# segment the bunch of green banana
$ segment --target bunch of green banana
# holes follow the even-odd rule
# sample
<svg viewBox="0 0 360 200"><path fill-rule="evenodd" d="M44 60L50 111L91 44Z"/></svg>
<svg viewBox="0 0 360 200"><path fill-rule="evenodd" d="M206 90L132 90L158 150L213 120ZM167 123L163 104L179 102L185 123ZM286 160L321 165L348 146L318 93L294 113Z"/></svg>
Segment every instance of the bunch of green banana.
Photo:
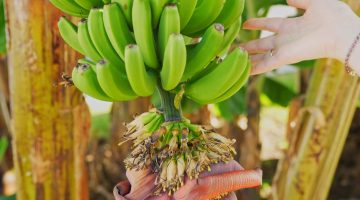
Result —
<svg viewBox="0 0 360 200"><path fill-rule="evenodd" d="M61 35L67 44L86 57L79 60L72 74L73 84L85 94L104 101L129 101L139 97L151 96L157 91L161 92L162 108L141 114L126 126L127 130L123 140L133 142L132 152L124 161L127 169L139 170L150 167L157 174L155 195L166 191L170 194L178 190L184 183L184 177L198 178L200 173L209 169L212 164L231 161L235 152L233 145L235 141L227 139L211 130L192 124L181 116L180 100L184 96L200 104L216 103L225 100L235 94L248 80L251 68L248 53L238 47L229 53L230 46L236 38L240 29L244 0L111 0L63 0L74 7L63 7L59 0L50 0L57 6L68 13L83 18L77 26L63 16L58 23ZM75 8L82 11L79 15Z"/></svg>
<svg viewBox="0 0 360 200"><path fill-rule="evenodd" d="M181 85L185 85L185 96L201 104L213 103L225 100L239 90L245 83L248 78L249 67L247 54L237 49L228 56L227 51L239 32L241 24L240 17L244 7L244 0L214 0L210 1L200 0L115 0L111 1L89 0L61 0L68 4L77 5L86 11L83 17L88 17L81 20L77 26L62 16L58 25L63 38L70 46L85 56L88 60L98 64L92 66L104 93L114 101L128 101L140 96L152 96L156 87L161 87L167 91L178 91ZM192 40L193 36L199 37L198 43L187 45L187 41ZM222 63L218 63L219 57L226 57ZM55 0L51 0L57 5Z"/></svg>
<svg viewBox="0 0 360 200"><path fill-rule="evenodd" d="M187 176L191 179L198 178L200 173L206 170L211 170L209 165L221 162L228 162L232 160L235 153L233 146L236 140L230 140L212 131L191 123L183 121L184 122L172 122L164 123L160 126L156 126L157 130L151 133L146 132L147 138L137 142L132 151L125 161L127 169L139 170L145 168L151 167L153 171L157 173L157 177L155 182L156 188L155 194L160 194L167 191L170 195L184 185L184 177ZM150 114L149 113L140 117L149 122ZM129 128L134 129L135 125L131 125ZM132 123L137 124L139 119ZM141 130L144 128L136 129Z"/></svg>

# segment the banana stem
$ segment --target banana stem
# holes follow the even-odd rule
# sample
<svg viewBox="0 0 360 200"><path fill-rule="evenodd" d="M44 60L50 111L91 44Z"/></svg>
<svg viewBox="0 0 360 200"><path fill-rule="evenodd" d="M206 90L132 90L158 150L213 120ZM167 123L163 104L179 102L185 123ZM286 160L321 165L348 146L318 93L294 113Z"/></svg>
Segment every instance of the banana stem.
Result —
<svg viewBox="0 0 360 200"><path fill-rule="evenodd" d="M161 101L161 111L163 111L166 123L167 122L169 122L182 121L183 117L182 116L181 105L178 110L175 106L175 98L176 94L164 90L161 86L161 83L157 88L158 91L160 95Z"/></svg>

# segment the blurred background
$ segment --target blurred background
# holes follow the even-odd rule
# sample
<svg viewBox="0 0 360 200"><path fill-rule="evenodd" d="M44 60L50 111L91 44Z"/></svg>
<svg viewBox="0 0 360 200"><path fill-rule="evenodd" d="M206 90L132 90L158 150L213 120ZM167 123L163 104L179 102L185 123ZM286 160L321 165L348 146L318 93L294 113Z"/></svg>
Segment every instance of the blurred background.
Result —
<svg viewBox="0 0 360 200"><path fill-rule="evenodd" d="M65 86L63 78L70 73L79 56L64 43L59 35L56 24L62 13L56 9L46 0L4 0L0 4L0 200L15 199L16 192L28 200L78 199L105 200L113 199L112 190L114 185L126 177L122 161L130 150L129 144L118 146L124 128L123 124L132 120L134 116L147 110L157 104L157 98L148 99L144 98L136 101L112 104L84 97L74 88ZM245 169L263 168L264 173L264 183L261 188L238 191L238 198L244 200L271 199L289 200L296 199L334 199L355 200L360 198L360 82L357 78L348 76L343 69L343 63L328 59L301 62L260 76L252 77L247 86L230 99L218 104L205 106L198 105L189 100L184 100L182 105L187 117L195 123L214 126L222 134L236 139L237 159ZM296 17L303 12L287 6L285 0L247 0L243 19L258 17ZM249 40L267 36L272 33L251 31L241 31L234 46ZM359 0L348 0L349 5L359 14L360 4Z"/></svg>

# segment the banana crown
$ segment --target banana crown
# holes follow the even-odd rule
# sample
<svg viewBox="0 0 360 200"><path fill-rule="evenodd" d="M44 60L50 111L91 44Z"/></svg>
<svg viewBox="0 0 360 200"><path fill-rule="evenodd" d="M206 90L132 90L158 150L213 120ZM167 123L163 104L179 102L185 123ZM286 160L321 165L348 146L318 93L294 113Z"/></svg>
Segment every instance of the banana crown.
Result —
<svg viewBox="0 0 360 200"><path fill-rule="evenodd" d="M228 52L240 29L241 23L241 17L244 7L244 0L191 0L113 0L109 1L97 0L50 0L52 4L64 12L70 15L83 18L77 26L63 16L59 21L58 26L62 37L68 45L85 56L74 70L76 75L91 71L91 75L82 77L85 81L74 81L74 85L85 94L108 101L128 101L141 96L151 96L156 91L156 87L160 87L164 90L179 93L201 104L214 103L228 99L244 86L248 80L250 68L248 54L236 48L232 54ZM92 84L82 84L87 82Z"/></svg>

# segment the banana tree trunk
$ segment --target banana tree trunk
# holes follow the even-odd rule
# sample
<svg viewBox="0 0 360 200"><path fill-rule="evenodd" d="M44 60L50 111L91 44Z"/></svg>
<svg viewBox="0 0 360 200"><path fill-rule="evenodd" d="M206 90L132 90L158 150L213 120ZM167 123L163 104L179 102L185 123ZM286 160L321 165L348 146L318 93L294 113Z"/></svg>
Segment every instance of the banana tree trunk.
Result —
<svg viewBox="0 0 360 200"><path fill-rule="evenodd" d="M133 117L142 113L146 112L150 109L151 103L149 98L141 98L134 101L129 102L125 102L115 103L113 107L112 113L111 134L111 141L110 141L113 153L114 162L121 168L121 178L126 178L125 173L126 171L123 162L128 155L131 150L131 142L128 142L120 146L119 147L119 142L123 140L123 135L126 131L124 123L128 123L134 119ZM117 177L117 181L119 181L119 177Z"/></svg>
<svg viewBox="0 0 360 200"><path fill-rule="evenodd" d="M89 112L80 93L73 88L67 88L60 86L62 73L70 74L76 58L76 53L66 46L59 35L57 28L57 21L62 14L53 7L48 0L6 0L6 7L8 23L9 46L10 93L12 117L12 128L14 161L18 187L17 200L59 200L88 199L87 182L84 159L86 150L89 130Z"/></svg>
<svg viewBox="0 0 360 200"><path fill-rule="evenodd" d="M291 131L289 148L284 159L279 162L278 170L273 183L274 187L273 199L280 199L305 200L309 199L326 200L331 184L352 120L360 93L360 80L356 77L351 77L345 72L343 64L337 61L329 59L318 60L313 74L303 106L298 112L297 119L291 124L295 124ZM360 2L355 0L347 1L356 10L360 12Z"/></svg>

